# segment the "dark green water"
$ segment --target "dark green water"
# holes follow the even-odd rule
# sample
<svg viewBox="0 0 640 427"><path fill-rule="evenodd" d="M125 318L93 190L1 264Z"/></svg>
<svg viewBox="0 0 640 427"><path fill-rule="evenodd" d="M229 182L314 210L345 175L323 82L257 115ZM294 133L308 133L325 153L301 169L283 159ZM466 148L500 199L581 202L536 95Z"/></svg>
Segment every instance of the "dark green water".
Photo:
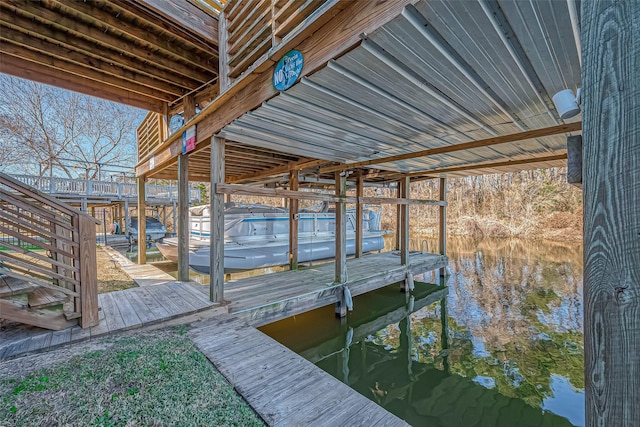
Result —
<svg viewBox="0 0 640 427"><path fill-rule="evenodd" d="M262 330L373 401L415 426L555 426L584 425L584 401L582 315L582 249L579 243L564 246L517 240L484 240L480 242L449 239L450 276L446 280L447 292L429 285L417 285L413 295L400 294L396 285L354 299L354 309L345 321L335 320L331 306L266 326ZM421 280L434 281L429 272Z"/></svg>

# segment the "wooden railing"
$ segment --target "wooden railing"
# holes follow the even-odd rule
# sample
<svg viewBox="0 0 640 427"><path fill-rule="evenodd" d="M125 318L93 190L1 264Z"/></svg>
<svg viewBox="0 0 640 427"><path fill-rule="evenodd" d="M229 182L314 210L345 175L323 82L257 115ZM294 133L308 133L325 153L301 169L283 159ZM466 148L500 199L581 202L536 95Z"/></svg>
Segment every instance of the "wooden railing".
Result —
<svg viewBox="0 0 640 427"><path fill-rule="evenodd" d="M0 262L1 274L23 280L37 286L58 291L68 295L72 298L73 306L69 316L79 318L79 323L83 327L98 325L97 275L96 256L96 220L91 217L0 172Z"/></svg>
<svg viewBox="0 0 640 427"><path fill-rule="evenodd" d="M226 45L220 47L220 54L224 55L221 73L226 71L231 79L237 78L255 62L264 55L272 48L285 41L287 36L304 26L307 21L327 0L230 0L226 5L220 18L225 20L224 25L220 25L220 31L226 31L221 37L221 43L226 41Z"/></svg>
<svg viewBox="0 0 640 427"><path fill-rule="evenodd" d="M137 129L138 159L142 159L150 153L163 142L168 135L166 133L166 127L161 113L148 112L147 114Z"/></svg>
<svg viewBox="0 0 640 427"><path fill-rule="evenodd" d="M11 175L12 178L37 190L48 194L60 196L74 195L81 196L106 197L120 200L127 198L137 198L137 184L120 182L76 179L57 177L43 177L31 175ZM178 200L178 188L175 186L159 185L145 185L145 200L162 200L171 202ZM196 188L191 188L189 192L189 201L193 203L200 203L200 190Z"/></svg>

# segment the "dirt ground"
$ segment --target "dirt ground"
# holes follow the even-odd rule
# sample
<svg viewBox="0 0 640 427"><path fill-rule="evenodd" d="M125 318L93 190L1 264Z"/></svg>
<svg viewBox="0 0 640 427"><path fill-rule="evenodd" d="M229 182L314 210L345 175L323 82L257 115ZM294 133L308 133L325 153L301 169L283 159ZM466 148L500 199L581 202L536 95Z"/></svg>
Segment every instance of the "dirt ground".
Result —
<svg viewBox="0 0 640 427"><path fill-rule="evenodd" d="M98 246L96 250L97 264L98 293L104 293L136 287L136 283L122 270L118 262L114 262L110 256Z"/></svg>

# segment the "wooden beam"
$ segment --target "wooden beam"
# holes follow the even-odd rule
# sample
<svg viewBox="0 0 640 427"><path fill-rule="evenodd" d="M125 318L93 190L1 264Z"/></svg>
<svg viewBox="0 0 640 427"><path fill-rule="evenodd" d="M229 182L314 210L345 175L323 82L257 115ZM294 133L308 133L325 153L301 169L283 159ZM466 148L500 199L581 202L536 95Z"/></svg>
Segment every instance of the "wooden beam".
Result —
<svg viewBox="0 0 640 427"><path fill-rule="evenodd" d="M364 179L362 175L357 178L356 193L356 197L358 198L358 202L356 205L356 223L355 254L355 258L361 258L363 254L363 250L362 246L363 242L363 204L362 202L364 186Z"/></svg>
<svg viewBox="0 0 640 427"><path fill-rule="evenodd" d="M266 58L262 59L248 70L230 86L228 90L222 93L197 116L193 122L185 125L198 124L198 149L209 144L209 136L218 133L224 126L277 94L271 82L276 62L281 58L283 54L294 48L304 54L305 64L302 75L307 76L324 66L330 60L336 58L349 51L359 44L361 34L371 32L398 16L405 5L410 4L412 0L389 0L385 2L375 2L368 0L355 0L348 2L337 2L316 20L287 37L286 41L272 50ZM158 156L162 153L173 150L173 146L179 143L178 138L174 136L157 148L152 155ZM138 161L136 168L136 175L146 175L150 170L150 155ZM163 163L175 157L163 155ZM162 163L154 163L159 168Z"/></svg>
<svg viewBox="0 0 640 427"><path fill-rule="evenodd" d="M132 0L135 2L155 12L170 21L177 23L179 27L190 30L214 45L218 44L218 20L198 7L186 2L182 2L162 0Z"/></svg>
<svg viewBox="0 0 640 427"><path fill-rule="evenodd" d="M189 205L188 154L181 154L178 158L178 231L177 235L178 239L178 280L184 282L189 281L189 245L190 235L189 212Z"/></svg>
<svg viewBox="0 0 640 427"><path fill-rule="evenodd" d="M107 9L117 13L133 15L137 20L143 20L145 24L156 31L170 33L172 37L178 38L183 43L202 49L210 49L217 46L217 33L212 34L213 40L203 39L203 36L194 31L190 28L183 26L171 20L166 19L154 11L130 0L94 0L98 5L103 5ZM211 23L217 27L217 21L215 18Z"/></svg>
<svg viewBox="0 0 640 427"><path fill-rule="evenodd" d="M160 53L180 61L184 61L205 71L209 71L216 66L216 58L213 50L198 49L193 51L184 47L184 43L177 42L169 39L166 35L159 35L152 31L132 25L120 16L108 12L98 7L95 3L62 1L56 0L43 0L48 7L59 9L66 15L73 14L76 19L80 18L84 21L90 22L97 27L120 35L132 39L134 43L154 51L156 55Z"/></svg>
<svg viewBox="0 0 640 427"><path fill-rule="evenodd" d="M158 79L174 85L187 88L199 84L198 80L189 79L173 71L156 67L148 62L127 56L110 49L96 49L95 42L77 37L73 37L67 32L52 26L43 25L39 22L14 13L0 13L0 22L3 26L25 34L29 37L42 39L69 51L75 51L79 54L85 56L88 63L94 63L98 61L122 68L140 75Z"/></svg>
<svg viewBox="0 0 640 427"><path fill-rule="evenodd" d="M413 172L406 175L412 177L412 181L418 181L426 179L432 179L437 178L440 174L459 172L482 169L486 169L508 167L527 164L533 164L563 160L567 159L567 153L560 154L551 156L530 158L519 160L513 160L498 162L494 162L477 164L460 166L425 171ZM390 180L395 174L389 177Z"/></svg>
<svg viewBox="0 0 640 427"><path fill-rule="evenodd" d="M640 418L640 271L640 81L638 74L640 51L640 1L586 1L581 3L582 79L584 84L583 107L584 137L583 155L584 243L584 332L586 427L638 425Z"/></svg>
<svg viewBox="0 0 640 427"><path fill-rule="evenodd" d="M42 2L36 2L12 0L1 0L2 9L7 9L16 14L20 14L43 24L66 30L73 39L84 39L99 44L93 48L114 49L122 53L153 64L158 67L177 72L195 79L202 83L208 81L212 75L203 70L197 70L192 67L167 57L149 55L148 48L142 48L133 43L129 39L120 37L103 29L97 28L48 8L44 6ZM196 60L195 56L191 59ZM36 28L40 28L39 24Z"/></svg>
<svg viewBox="0 0 640 427"><path fill-rule="evenodd" d="M0 53L0 72L73 91L78 92L127 105L155 112L161 112L163 101L107 85L100 86L93 80L86 78L77 76L73 77L63 71L34 63L26 60L2 53Z"/></svg>
<svg viewBox="0 0 640 427"><path fill-rule="evenodd" d="M298 216L298 199L291 198L289 201L289 266L292 271L298 269L298 229L299 225ZM289 189L292 191L298 191L299 181L299 171L292 170L289 175Z"/></svg>
<svg viewBox="0 0 640 427"><path fill-rule="evenodd" d="M171 95L168 97L160 94L154 95L152 91L146 94L159 99L169 98L173 99L182 94L182 88L142 74L102 61L92 61L90 57L73 49L30 36L22 32L7 26L0 33L0 49L4 52L19 57L37 62L40 57L53 57L56 62L64 64L66 62L74 64L77 70L88 69L115 79L125 80L129 85L139 86L141 85ZM45 64L49 64L53 61L49 59ZM115 84L119 87L127 87ZM68 68L63 65L63 69Z"/></svg>
<svg viewBox="0 0 640 427"><path fill-rule="evenodd" d="M247 174L229 179L229 183L239 183L279 175L283 175L287 173L291 170L301 170L314 167L328 163L326 160L314 160L305 159L295 162L290 162L286 165L278 166L269 169Z"/></svg>
<svg viewBox="0 0 640 427"><path fill-rule="evenodd" d="M265 188L240 184L216 184L215 191L218 194L227 194L244 195L261 196L283 198L289 198L313 200L331 202L339 202L344 200L347 203L356 203L357 199L353 197L343 197L326 194L286 190L278 188Z"/></svg>
<svg viewBox="0 0 640 427"><path fill-rule="evenodd" d="M138 250L138 264L146 264L146 200L145 177L137 177L138 203L137 209L138 215L138 240L137 244Z"/></svg>
<svg viewBox="0 0 640 427"><path fill-rule="evenodd" d="M321 169L321 173L327 173L342 170L352 169L376 164L380 164L423 157L440 154L444 154L459 151L485 147L536 138L578 131L583 127L581 122L565 124L534 130L529 130L513 134L506 135L502 135L464 143L433 148L405 154L390 156L364 161L334 166Z"/></svg>
<svg viewBox="0 0 640 427"><path fill-rule="evenodd" d="M78 77L94 81L96 86L111 86L129 92L133 94L137 94L162 101L166 101L174 99L175 95L163 92L161 89L149 87L128 79L135 78L135 76L125 74L115 75L105 71L81 65L74 61L68 61L63 59L59 59L59 57L65 58L64 54L53 56L30 49L13 43L4 38L4 30L0 39L2 42L0 48L4 54L13 56L53 70L60 70L69 75L71 79Z"/></svg>
<svg viewBox="0 0 640 427"><path fill-rule="evenodd" d="M212 191L210 201L210 246L210 300L213 302L222 302L224 295L224 199L222 194ZM212 190L225 181L225 140L222 138L214 137L211 143L211 173L210 180Z"/></svg>

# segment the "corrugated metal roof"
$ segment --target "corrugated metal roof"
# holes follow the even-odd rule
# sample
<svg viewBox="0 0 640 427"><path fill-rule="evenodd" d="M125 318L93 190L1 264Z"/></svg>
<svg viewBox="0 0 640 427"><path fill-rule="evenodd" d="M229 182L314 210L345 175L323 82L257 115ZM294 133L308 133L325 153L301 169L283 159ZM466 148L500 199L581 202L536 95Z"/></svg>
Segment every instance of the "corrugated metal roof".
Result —
<svg viewBox="0 0 640 427"><path fill-rule="evenodd" d="M365 36L361 45L294 86L226 126L220 134L235 141L303 156L348 163L466 142L494 136L553 126L562 123L550 99L559 90L580 87L580 60L569 12L570 1L423 1L404 9L403 13L371 34ZM559 135L494 146L376 165L376 169L401 172L426 171L464 165L558 154L566 151L566 138ZM561 160L544 164L559 165ZM530 167L522 164L518 169Z"/></svg>

